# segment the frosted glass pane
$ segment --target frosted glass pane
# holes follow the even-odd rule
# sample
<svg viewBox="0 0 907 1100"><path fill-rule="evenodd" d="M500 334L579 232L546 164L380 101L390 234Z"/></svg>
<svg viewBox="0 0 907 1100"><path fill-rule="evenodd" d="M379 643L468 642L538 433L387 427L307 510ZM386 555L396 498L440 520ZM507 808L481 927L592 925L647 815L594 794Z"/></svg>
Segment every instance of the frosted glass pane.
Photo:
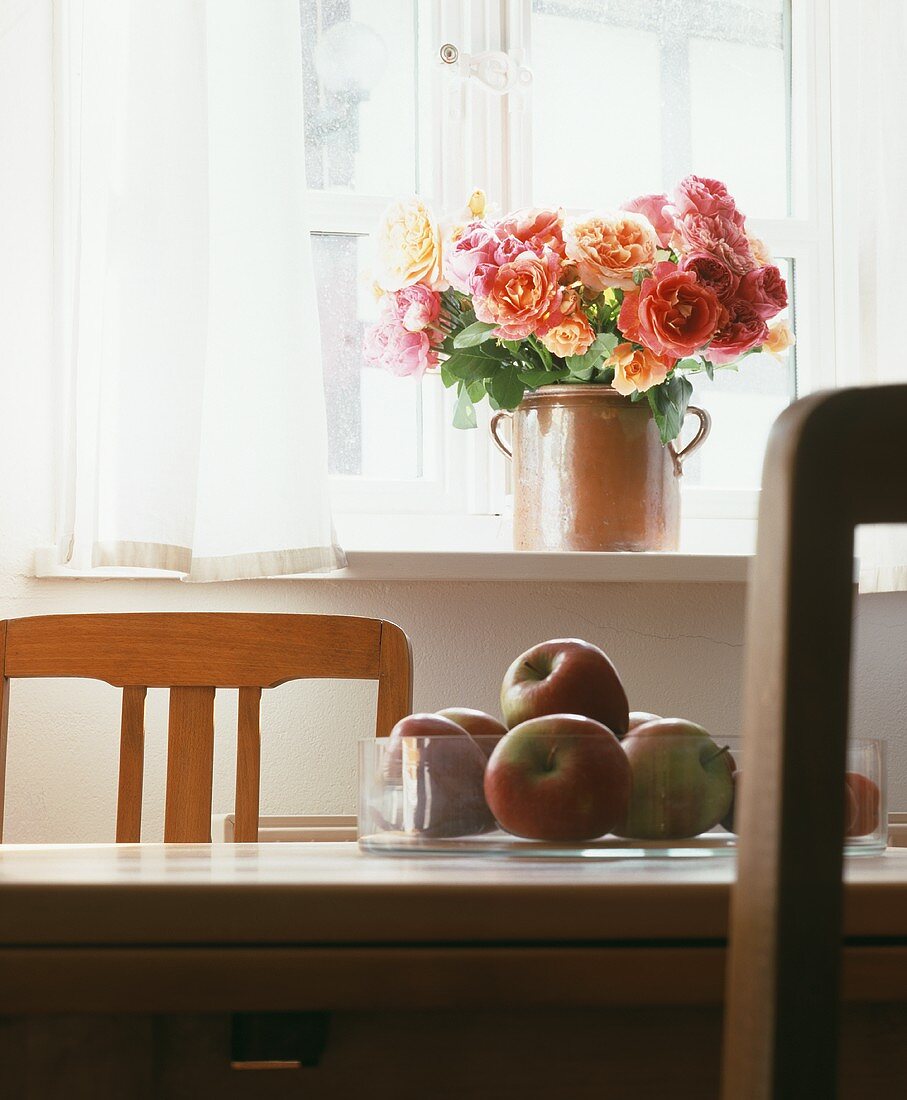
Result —
<svg viewBox="0 0 907 1100"><path fill-rule="evenodd" d="M788 214L788 0L691 0L682 4L672 0L532 0L533 200L555 202L574 208L611 207L636 194L667 189L688 172L724 179L748 217L779 218Z"/></svg>
<svg viewBox="0 0 907 1100"><path fill-rule="evenodd" d="M300 0L302 20L307 172L309 188L386 195L411 192L418 187L418 92L421 75L418 54L418 0Z"/></svg>
<svg viewBox="0 0 907 1100"><path fill-rule="evenodd" d="M409 379L398 379L381 370L362 365L362 344L365 326L376 318L377 307L368 289L366 273L370 264L366 237L337 234L317 234L313 236L313 251L317 285L328 430L329 468L331 474L390 480L417 478L422 475L422 385Z"/></svg>

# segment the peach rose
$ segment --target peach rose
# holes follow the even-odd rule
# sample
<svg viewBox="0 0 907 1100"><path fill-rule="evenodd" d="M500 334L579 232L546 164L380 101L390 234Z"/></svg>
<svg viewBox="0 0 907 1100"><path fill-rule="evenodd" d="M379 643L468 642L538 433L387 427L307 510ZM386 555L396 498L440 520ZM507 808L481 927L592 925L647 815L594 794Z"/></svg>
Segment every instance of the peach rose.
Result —
<svg viewBox="0 0 907 1100"><path fill-rule="evenodd" d="M611 386L621 395L628 396L636 391L643 392L664 382L673 362L646 349L634 348L632 344L624 342L617 345L608 360L606 365L613 367L616 372Z"/></svg>
<svg viewBox="0 0 907 1100"><path fill-rule="evenodd" d="M375 237L376 259L375 281L386 291L395 291L420 282L436 290L444 289L441 262L441 246L440 229L427 205L417 197L391 204L383 216Z"/></svg>
<svg viewBox="0 0 907 1100"><path fill-rule="evenodd" d="M641 267L650 268L654 265L656 253L659 243L655 230L645 215L628 212L618 212L612 215L591 215L568 226L566 237L566 250L568 259L574 262L580 279L585 285L599 293L607 287L617 287L627 290L634 289L633 272Z"/></svg>
<svg viewBox="0 0 907 1100"><path fill-rule="evenodd" d="M751 251L756 262L760 266L769 265L773 263L773 257L768 247L762 239L752 234L746 229L746 235Z"/></svg>
<svg viewBox="0 0 907 1100"><path fill-rule="evenodd" d="M585 354L593 342L595 335L584 314L578 309L563 318L541 338L543 345L553 354L564 358Z"/></svg>
<svg viewBox="0 0 907 1100"><path fill-rule="evenodd" d="M493 271L483 285L485 296L474 298L474 309L478 320L498 326L496 335L504 339L521 340L532 334L543 335L560 320L559 308L562 292L558 281L560 262L558 255L546 248L541 256L530 250L522 252Z"/></svg>
<svg viewBox="0 0 907 1100"><path fill-rule="evenodd" d="M774 356L777 360L781 361L783 355L795 342L795 337L788 323L784 321L780 321L769 327L767 336L762 345L762 350Z"/></svg>

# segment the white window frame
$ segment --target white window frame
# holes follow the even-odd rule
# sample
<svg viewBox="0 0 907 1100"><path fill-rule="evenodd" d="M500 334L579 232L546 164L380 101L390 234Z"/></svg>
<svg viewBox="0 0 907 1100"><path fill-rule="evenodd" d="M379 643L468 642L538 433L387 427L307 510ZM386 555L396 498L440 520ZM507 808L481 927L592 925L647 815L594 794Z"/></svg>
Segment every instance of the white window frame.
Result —
<svg viewBox="0 0 907 1100"><path fill-rule="evenodd" d="M531 89L498 96L463 76L470 56L486 50L504 51L517 64L531 64L532 0L428 0L419 10L430 14L435 71L431 109L435 189L428 198L439 213L458 208L477 184L505 209L526 205L532 200ZM795 269L796 395L836 386L831 164L830 0L791 0L791 86L792 208L790 217L774 220L750 219L749 226L777 256L792 259ZM450 427L451 401L445 395L441 483L378 482L360 478L334 479L336 508L342 513L435 513L443 512L476 517L506 514L508 506L505 462L493 447L486 428L487 410L481 408L478 431L461 432ZM684 512L689 518L755 519L759 490L693 487L684 490ZM343 196L348 213L325 215L338 232L369 232L387 200ZM439 50L445 42L455 44L461 57L453 66L440 63ZM324 194L317 200L334 210L334 198ZM472 529L491 531L475 520Z"/></svg>

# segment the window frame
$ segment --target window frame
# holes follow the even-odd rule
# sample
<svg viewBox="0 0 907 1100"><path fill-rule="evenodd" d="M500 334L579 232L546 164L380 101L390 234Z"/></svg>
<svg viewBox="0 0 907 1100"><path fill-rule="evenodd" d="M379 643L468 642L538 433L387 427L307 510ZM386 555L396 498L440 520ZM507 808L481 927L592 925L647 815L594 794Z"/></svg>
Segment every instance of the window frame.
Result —
<svg viewBox="0 0 907 1100"><path fill-rule="evenodd" d="M430 37L435 64L431 103L434 193L426 196L439 212L457 208L478 182L507 209L529 204L532 198L532 124L531 87L498 97L466 77L469 56L487 50L504 51L516 64L531 64L532 0L430 0L419 7L430 14ZM749 225L777 256L792 260L795 272L796 396L836 386L834 245L832 232L830 0L791 0L791 215L782 219L749 219ZM462 433L449 426L452 403L445 394L440 462L442 487L436 482L382 482L360 478L332 478L336 507L340 513L455 513L476 517L508 514L506 461L495 451L487 431L488 410L481 407L478 430ZM684 489L684 511L689 518L755 519L759 493L755 487L717 488L695 486ZM334 218L338 231L369 232L387 200L344 196L349 212ZM455 44L461 56L454 65L441 64L438 52L442 43ZM324 194L318 201L332 205Z"/></svg>

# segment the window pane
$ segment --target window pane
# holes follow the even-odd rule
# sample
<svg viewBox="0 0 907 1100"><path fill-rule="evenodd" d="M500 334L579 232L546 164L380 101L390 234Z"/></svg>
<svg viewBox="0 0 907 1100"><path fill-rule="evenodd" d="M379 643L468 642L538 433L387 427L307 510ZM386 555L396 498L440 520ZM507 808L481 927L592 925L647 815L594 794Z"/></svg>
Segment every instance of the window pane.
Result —
<svg viewBox="0 0 907 1100"><path fill-rule="evenodd" d="M366 237L337 234L314 234L312 239L318 296L327 419L330 473L382 479L410 479L422 476L422 386L363 365L362 344L365 326L376 318L377 306L372 298L366 273L369 265Z"/></svg>
<svg viewBox="0 0 907 1100"><path fill-rule="evenodd" d="M533 0L532 40L533 168L534 200L581 208L614 206L636 194L667 189L689 171L723 179L748 217L784 217L788 212L788 0L691 0L682 4L672 0Z"/></svg>
<svg viewBox="0 0 907 1100"><path fill-rule="evenodd" d="M716 369L713 382L702 376L695 378L693 403L704 407L712 415L712 432L703 447L692 455L684 467L684 484L703 485L712 488L757 488L761 483L762 466L768 434L775 419L791 401L795 393L796 347L792 347L779 361L769 354L749 355L739 364L739 371ZM776 258L792 295L794 287L793 262ZM778 319L790 320L792 309L785 310Z"/></svg>
<svg viewBox="0 0 907 1100"><path fill-rule="evenodd" d="M419 66L417 0L300 0L302 17L307 171L307 181L310 188L385 195L413 192L419 184L418 95L420 80L424 78Z"/></svg>

